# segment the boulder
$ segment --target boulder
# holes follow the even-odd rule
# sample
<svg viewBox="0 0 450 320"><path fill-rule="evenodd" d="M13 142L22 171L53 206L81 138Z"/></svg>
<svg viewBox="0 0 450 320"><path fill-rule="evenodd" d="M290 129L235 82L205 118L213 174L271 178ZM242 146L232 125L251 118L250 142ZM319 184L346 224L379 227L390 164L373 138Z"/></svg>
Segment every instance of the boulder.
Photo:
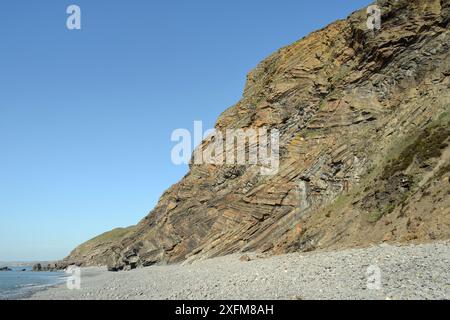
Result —
<svg viewBox="0 0 450 320"><path fill-rule="evenodd" d="M39 263L38 263L34 265L33 264L32 271L39 272L37 271L42 271L42 265Z"/></svg>
<svg viewBox="0 0 450 320"><path fill-rule="evenodd" d="M114 265L108 265L107 268L108 271L112 272L116 272L120 271L120 269Z"/></svg>
<svg viewBox="0 0 450 320"><path fill-rule="evenodd" d="M241 256L239 260L245 262L251 261L251 259L248 255L244 255L242 256Z"/></svg>

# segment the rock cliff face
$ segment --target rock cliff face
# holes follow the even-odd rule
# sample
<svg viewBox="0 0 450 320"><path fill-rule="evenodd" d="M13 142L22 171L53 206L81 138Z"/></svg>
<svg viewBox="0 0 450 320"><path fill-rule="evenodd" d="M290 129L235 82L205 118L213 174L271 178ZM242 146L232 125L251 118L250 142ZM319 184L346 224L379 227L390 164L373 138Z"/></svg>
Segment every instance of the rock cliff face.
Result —
<svg viewBox="0 0 450 320"><path fill-rule="evenodd" d="M63 262L82 265L107 264L114 270L208 258L238 252L257 251L271 254L327 248L362 246L383 242L425 241L450 238L450 149L449 145L450 123L450 0L385 0L377 3L382 13L380 30L370 31L366 24L368 16L366 9L353 13L348 19L336 22L275 53L260 64L249 74L242 100L224 112L217 121L216 127L219 131L234 128L277 128L280 133L280 164L278 174L271 176L262 176L258 167L249 165L192 165L188 174L163 194L157 206L135 227L115 232L77 248Z"/></svg>

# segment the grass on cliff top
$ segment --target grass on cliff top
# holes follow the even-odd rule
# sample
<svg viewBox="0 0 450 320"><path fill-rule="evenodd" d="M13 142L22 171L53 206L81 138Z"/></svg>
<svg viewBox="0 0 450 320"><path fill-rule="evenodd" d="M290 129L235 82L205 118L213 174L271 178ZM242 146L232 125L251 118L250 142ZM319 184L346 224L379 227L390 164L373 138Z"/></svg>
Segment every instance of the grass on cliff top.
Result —
<svg viewBox="0 0 450 320"><path fill-rule="evenodd" d="M134 229L134 225L130 227L124 228L117 228L110 231L104 233L88 241L89 242L94 242L98 243L111 242L117 240L121 238Z"/></svg>
<svg viewBox="0 0 450 320"><path fill-rule="evenodd" d="M84 252L88 251L93 248L106 243L110 243L121 239L133 230L134 230L135 226L131 226L126 228L117 228L110 231L104 233L87 241L79 246L76 250L79 254L83 254Z"/></svg>

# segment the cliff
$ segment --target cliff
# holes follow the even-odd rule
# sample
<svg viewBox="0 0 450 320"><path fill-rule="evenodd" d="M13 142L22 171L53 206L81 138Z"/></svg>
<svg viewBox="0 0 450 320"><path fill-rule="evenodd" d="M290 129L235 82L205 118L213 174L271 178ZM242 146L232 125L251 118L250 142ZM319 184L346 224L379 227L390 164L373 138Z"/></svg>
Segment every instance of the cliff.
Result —
<svg viewBox="0 0 450 320"><path fill-rule="evenodd" d="M356 247L385 242L422 242L450 238L450 149L449 144L450 122L450 66L449 45L450 0L377 1L382 13L380 30L370 30L366 24L368 16L365 8L280 50L262 62L249 74L242 100L224 112L216 123L216 130L262 128L280 130L279 169L276 175L262 175L259 167L254 165L236 165L192 164L187 175L163 194L155 208L134 227L112 231L77 248L64 260L65 264L91 265L106 264L113 270L202 259L238 252L254 251L272 254L328 248ZM203 146L208 146L212 141L204 140Z"/></svg>

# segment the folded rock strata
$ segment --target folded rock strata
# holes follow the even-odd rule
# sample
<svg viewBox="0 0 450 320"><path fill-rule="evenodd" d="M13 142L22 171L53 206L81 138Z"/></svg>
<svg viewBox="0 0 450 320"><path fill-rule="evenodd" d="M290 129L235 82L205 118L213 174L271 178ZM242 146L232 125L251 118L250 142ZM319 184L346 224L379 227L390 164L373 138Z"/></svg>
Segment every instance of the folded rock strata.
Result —
<svg viewBox="0 0 450 320"><path fill-rule="evenodd" d="M242 100L221 114L216 124L218 130L259 128L278 129L280 133L280 164L278 174L271 176L261 175L259 166L250 165L191 165L189 173L162 195L156 207L137 225L127 229L114 230L77 248L62 262L66 264L89 265L109 265L111 270L129 269L156 264L177 263L248 251L275 254L294 251L362 246L383 242L427 241L450 238L449 127L450 115L450 81L449 32L450 0L386 0L377 2L382 12L381 30L370 31L366 26L367 16L365 8L278 51L258 65L248 76Z"/></svg>

